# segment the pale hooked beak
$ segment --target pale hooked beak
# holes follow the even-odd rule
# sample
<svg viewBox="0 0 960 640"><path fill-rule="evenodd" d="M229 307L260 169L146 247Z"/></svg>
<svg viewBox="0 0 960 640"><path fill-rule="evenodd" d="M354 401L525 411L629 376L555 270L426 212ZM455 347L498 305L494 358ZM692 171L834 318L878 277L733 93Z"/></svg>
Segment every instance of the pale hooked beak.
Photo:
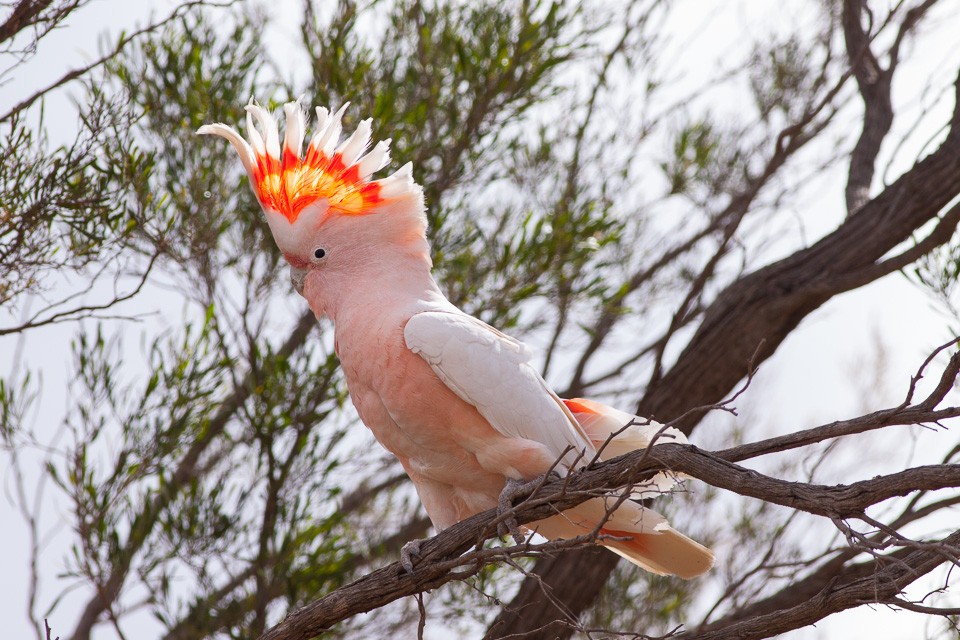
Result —
<svg viewBox="0 0 960 640"><path fill-rule="evenodd" d="M290 269L290 279L296 291L301 295L303 295L305 279L308 273L308 269L291 266Z"/></svg>

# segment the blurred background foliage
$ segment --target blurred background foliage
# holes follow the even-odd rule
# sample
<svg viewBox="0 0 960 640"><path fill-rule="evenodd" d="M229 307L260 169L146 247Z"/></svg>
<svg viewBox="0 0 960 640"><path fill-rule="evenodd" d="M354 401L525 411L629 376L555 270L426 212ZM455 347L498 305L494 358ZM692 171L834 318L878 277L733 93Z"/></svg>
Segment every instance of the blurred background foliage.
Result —
<svg viewBox="0 0 960 640"><path fill-rule="evenodd" d="M837 2L810 2L814 26L788 33L757 33L746 57L729 61L712 82L739 92L735 114L703 97L714 84L676 91L663 30L675 3L654 0L631 2L305 0L297 40L284 43L285 60L271 59L262 37L273 7L252 2L196 3L133 40L81 79L78 136L66 145L51 143L37 108L11 111L0 120L0 291L5 377L0 383L0 429L18 504L32 533L34 564L58 565L42 554L42 509L32 497L59 494L73 546L52 591L31 586L28 605L34 621L49 617L62 637L87 638L97 623L121 637L127 619L149 613L165 638L254 638L283 614L395 558L404 541L429 534L429 524L399 466L377 447L356 419L337 368L329 324L315 322L291 286L233 150L193 134L204 122L240 123L251 96L273 108L303 94L306 104L337 105L350 100L344 128L372 116L377 139L392 138L393 167L410 161L426 193L437 278L454 304L536 345L545 375L562 394L590 394L631 408L699 322L706 304L745 270L802 246L791 217L805 183L834 169L852 141L847 114L856 95L845 83ZM783 564L800 557L800 539L782 533L794 516L776 507L723 503L738 545L731 549L702 514L717 494L702 488L660 502L679 528L724 550L710 590L620 567L584 626L666 633L706 606L703 593L725 592L718 609L741 606L789 571L742 580L735 565L768 552ZM468 582L446 585L426 601L429 616L471 637L480 634L523 576L510 567L490 567ZM20 347L27 336L61 322L74 334L66 414L57 430L30 418L53 395ZM415 602L401 602L332 630L330 637L413 637L418 618ZM911 275L949 309L954 299L959 249L954 242L917 265ZM63 615L59 605L69 592L85 594L76 620ZM44 460L39 481L24 460L28 455Z"/></svg>

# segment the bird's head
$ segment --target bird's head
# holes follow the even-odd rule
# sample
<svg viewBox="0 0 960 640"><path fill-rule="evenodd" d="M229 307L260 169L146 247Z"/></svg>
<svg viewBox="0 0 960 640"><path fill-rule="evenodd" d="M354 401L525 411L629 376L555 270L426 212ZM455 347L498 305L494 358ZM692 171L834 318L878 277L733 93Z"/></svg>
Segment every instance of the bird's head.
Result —
<svg viewBox="0 0 960 640"><path fill-rule="evenodd" d="M284 104L286 127L282 146L276 119L260 105L247 105L247 140L231 127L220 123L201 126L197 133L221 136L234 145L249 176L253 190L263 210L274 240L291 268L291 279L299 292L303 293L304 281L312 271L339 272L354 270L392 249L401 249L407 245L425 246L426 218L422 190L413 180L409 163L388 177L372 181L371 176L389 162L389 140L379 142L370 150L371 120L363 120L351 136L340 142L345 104L336 112L318 106L314 135L304 151L303 142L308 118L297 101Z"/></svg>

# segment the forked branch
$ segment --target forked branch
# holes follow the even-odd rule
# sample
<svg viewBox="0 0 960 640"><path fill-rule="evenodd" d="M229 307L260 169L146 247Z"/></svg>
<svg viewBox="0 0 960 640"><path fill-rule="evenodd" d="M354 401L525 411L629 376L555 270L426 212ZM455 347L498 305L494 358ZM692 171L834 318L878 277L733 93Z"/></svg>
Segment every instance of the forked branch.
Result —
<svg viewBox="0 0 960 640"><path fill-rule="evenodd" d="M779 480L740 466L735 462L890 426L935 423L960 416L960 406L930 407L927 398L916 404L894 408L788 435L710 453L688 445L662 444L583 469L564 478L537 485L514 509L513 514L519 524L534 522L573 507L589 498L646 482L660 471L680 472L736 493L833 519L858 518L873 522L863 514L868 507L890 498L915 492L960 487L960 465L946 464L919 467L846 485L827 486ZM496 536L497 509L491 509L458 523L421 544L421 561L410 574L396 562L369 574L299 610L261 636L261 640L305 640L354 615L382 607L390 602L473 576L487 564L521 556L533 556L566 548L597 543L596 536L539 545L526 543L508 547L483 548L483 542ZM937 543L911 546L906 553L877 556L872 564L884 587L877 591L874 576L852 578L822 588L818 595L827 611L837 611L868 602L883 602L895 597L905 585L960 554L960 531ZM753 634L763 628L765 615L736 622L701 637L767 637ZM789 622L801 626L810 623L812 600L790 610ZM951 357L940 380L955 380L960 366L960 352Z"/></svg>

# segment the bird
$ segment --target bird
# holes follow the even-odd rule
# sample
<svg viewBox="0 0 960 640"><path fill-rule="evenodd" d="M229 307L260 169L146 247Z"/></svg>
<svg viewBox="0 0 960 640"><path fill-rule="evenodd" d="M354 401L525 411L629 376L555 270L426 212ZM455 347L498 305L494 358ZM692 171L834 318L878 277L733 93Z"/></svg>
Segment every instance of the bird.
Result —
<svg viewBox="0 0 960 640"><path fill-rule="evenodd" d="M390 139L371 144L372 118L360 121L353 133L341 140L346 102L337 111L317 106L314 133L304 149L307 115L300 99L283 105L285 132L281 143L278 118L252 100L246 107L246 138L225 123L205 124L196 133L224 137L237 151L276 244L289 266L292 284L318 318L326 317L333 322L335 348L350 396L363 423L404 468L437 532L492 507L508 514L513 497L527 484L551 472L563 476L593 461L607 459L660 442L687 442L683 433L585 398L561 399L541 378L529 347L449 303L433 276L424 196L409 162L387 177L372 178L389 163ZM678 479L663 473L645 485L630 488L630 499L600 496L524 527L552 540L593 534L596 542L653 574L693 578L711 569L715 557L709 549L672 528L666 519L639 501L668 490ZM400 554L405 570L413 572L420 541L410 541Z"/></svg>

